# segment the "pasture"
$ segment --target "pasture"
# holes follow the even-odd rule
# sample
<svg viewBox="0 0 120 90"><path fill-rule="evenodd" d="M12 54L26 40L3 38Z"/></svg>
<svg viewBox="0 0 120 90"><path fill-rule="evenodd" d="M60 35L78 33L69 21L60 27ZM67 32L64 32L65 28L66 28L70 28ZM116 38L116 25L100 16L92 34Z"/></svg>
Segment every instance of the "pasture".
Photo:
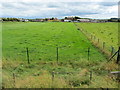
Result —
<svg viewBox="0 0 120 90"><path fill-rule="evenodd" d="M88 54L87 52L89 47L90 49L90 60L100 61L105 60L105 57L95 48L94 47L86 37L79 31L77 29L74 25L73 23L39 23L33 22L35 23L3 23L3 57L6 58L13 60L26 60L26 47L28 47L30 56L30 60L34 61L37 60L43 60L52 61L56 60L56 47L58 47L59 51L59 59L60 61L73 60L87 59L88 58Z"/></svg>
<svg viewBox="0 0 120 90"><path fill-rule="evenodd" d="M12 88L116 88L118 84L115 79L112 79L109 75L110 71L117 70L118 66L113 62L108 63L106 57L100 52L99 52L98 48L95 48L92 44L82 32L79 31L73 23L53 22L5 22L2 26L2 31L3 39L2 46L3 44L2 50L3 48L3 60L2 64L3 72L3 87ZM26 47L28 48L29 54L30 64L27 63L27 54ZM57 57L58 59L58 64L57 61ZM58 47L58 51L57 53L57 49ZM88 48L90 48L89 50L88 52ZM84 22L83 25L84 27Z"/></svg>
<svg viewBox="0 0 120 90"><path fill-rule="evenodd" d="M114 47L115 51L118 49L118 23L78 23L76 24L85 30L92 35L96 37L96 43L98 38L100 42L105 42L106 44L106 48L110 51L111 51L111 47Z"/></svg>

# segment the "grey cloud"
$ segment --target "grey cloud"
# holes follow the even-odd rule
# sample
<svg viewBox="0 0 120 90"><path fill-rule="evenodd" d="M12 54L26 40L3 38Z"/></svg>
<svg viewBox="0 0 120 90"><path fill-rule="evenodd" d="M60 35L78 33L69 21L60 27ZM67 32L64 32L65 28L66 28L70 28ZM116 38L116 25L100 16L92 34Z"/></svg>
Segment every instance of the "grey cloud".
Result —
<svg viewBox="0 0 120 90"><path fill-rule="evenodd" d="M118 2L100 2L99 5L107 6L111 6L118 5Z"/></svg>

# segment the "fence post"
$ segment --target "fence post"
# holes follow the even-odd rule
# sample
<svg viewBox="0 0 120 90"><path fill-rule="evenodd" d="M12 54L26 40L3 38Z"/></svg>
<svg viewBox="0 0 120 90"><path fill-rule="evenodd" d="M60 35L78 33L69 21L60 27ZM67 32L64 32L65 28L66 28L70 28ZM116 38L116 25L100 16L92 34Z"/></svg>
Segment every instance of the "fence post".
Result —
<svg viewBox="0 0 120 90"><path fill-rule="evenodd" d="M30 64L29 56L29 52L28 47L26 48L27 58L28 64Z"/></svg>
<svg viewBox="0 0 120 90"><path fill-rule="evenodd" d="M92 79L92 71L90 71L90 82Z"/></svg>
<svg viewBox="0 0 120 90"><path fill-rule="evenodd" d="M88 46L88 61L90 58L90 48Z"/></svg>
<svg viewBox="0 0 120 90"><path fill-rule="evenodd" d="M105 42L103 42L103 50L105 47Z"/></svg>
<svg viewBox="0 0 120 90"><path fill-rule="evenodd" d="M13 73L13 78L14 88L16 86L15 83L16 83L15 78L15 73Z"/></svg>
<svg viewBox="0 0 120 90"><path fill-rule="evenodd" d="M112 45L111 47L111 55L113 55L114 51L114 47Z"/></svg>
<svg viewBox="0 0 120 90"><path fill-rule="evenodd" d="M52 78L51 76L52 80L52 85L53 85L55 74L54 76L54 71L52 71Z"/></svg>
<svg viewBox="0 0 120 90"><path fill-rule="evenodd" d="M116 63L119 64L120 58L120 48L119 46L118 52L117 59Z"/></svg>
<svg viewBox="0 0 120 90"><path fill-rule="evenodd" d="M57 65L58 63L59 57L58 56L59 52L58 54L58 45L56 48L56 53Z"/></svg>
<svg viewBox="0 0 120 90"><path fill-rule="evenodd" d="M99 38L98 40L98 45L99 43Z"/></svg>

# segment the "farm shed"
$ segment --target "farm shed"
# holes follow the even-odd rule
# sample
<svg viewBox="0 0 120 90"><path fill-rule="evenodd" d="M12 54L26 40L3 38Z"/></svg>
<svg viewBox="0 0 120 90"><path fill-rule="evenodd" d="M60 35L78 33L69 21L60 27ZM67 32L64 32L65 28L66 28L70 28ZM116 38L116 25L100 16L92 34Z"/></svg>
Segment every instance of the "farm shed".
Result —
<svg viewBox="0 0 120 90"><path fill-rule="evenodd" d="M65 19L64 22L72 22L72 20L69 20Z"/></svg>
<svg viewBox="0 0 120 90"><path fill-rule="evenodd" d="M90 20L88 19L77 19L77 21L82 22L90 22Z"/></svg>
<svg viewBox="0 0 120 90"><path fill-rule="evenodd" d="M90 20L90 22L97 23L99 21L97 20Z"/></svg>
<svg viewBox="0 0 120 90"><path fill-rule="evenodd" d="M120 18L111 18L110 21L113 22L118 22L120 19Z"/></svg>
<svg viewBox="0 0 120 90"><path fill-rule="evenodd" d="M22 22L28 22L30 20L21 18L19 20Z"/></svg>
<svg viewBox="0 0 120 90"><path fill-rule="evenodd" d="M45 20L41 19L30 19L30 21L35 22L43 22Z"/></svg>

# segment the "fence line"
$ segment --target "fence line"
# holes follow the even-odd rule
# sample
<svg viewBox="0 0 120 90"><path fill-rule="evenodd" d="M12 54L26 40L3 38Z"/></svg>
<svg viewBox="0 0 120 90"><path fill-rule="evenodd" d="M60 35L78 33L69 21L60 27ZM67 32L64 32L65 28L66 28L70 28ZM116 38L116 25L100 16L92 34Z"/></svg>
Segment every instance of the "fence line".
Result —
<svg viewBox="0 0 120 90"><path fill-rule="evenodd" d="M103 41L103 43L102 40L99 39L99 38L97 38L96 36L88 32L87 32L87 30L85 30L75 23L74 24L96 47L99 48L101 52L105 53L107 55L108 58L110 57L114 54L114 51L117 51L117 50L115 50L115 48L113 46L109 46L109 45L107 46L107 43ZM115 59L116 60L117 57L115 57L113 59ZM96 41L96 40L98 40ZM102 42L102 43L101 42Z"/></svg>
<svg viewBox="0 0 120 90"><path fill-rule="evenodd" d="M109 56L109 57L113 55L115 51L116 52L118 50L114 50L116 49L112 46L108 47L106 42L103 42L98 38L94 35L90 33L86 30L85 30L79 26L75 23L74 23L78 30L80 30L93 44L101 50L99 51L101 51ZM28 47L26 47L26 51L25 49L28 64L31 64L29 63L33 60L31 60L32 56L31 55L31 59L29 53L31 53L31 49L30 51ZM55 58L58 65L59 62L59 58L60 59L59 55L59 51L60 47L59 49L57 45L56 50L55 56L56 54ZM87 46L86 48L88 49L88 53L87 51L88 55L88 61L90 58L90 50ZM33 48L32 52L35 51ZM114 57L115 59L117 58L115 57ZM23 57L22 55L21 57ZM40 54L40 51L39 52Z"/></svg>

